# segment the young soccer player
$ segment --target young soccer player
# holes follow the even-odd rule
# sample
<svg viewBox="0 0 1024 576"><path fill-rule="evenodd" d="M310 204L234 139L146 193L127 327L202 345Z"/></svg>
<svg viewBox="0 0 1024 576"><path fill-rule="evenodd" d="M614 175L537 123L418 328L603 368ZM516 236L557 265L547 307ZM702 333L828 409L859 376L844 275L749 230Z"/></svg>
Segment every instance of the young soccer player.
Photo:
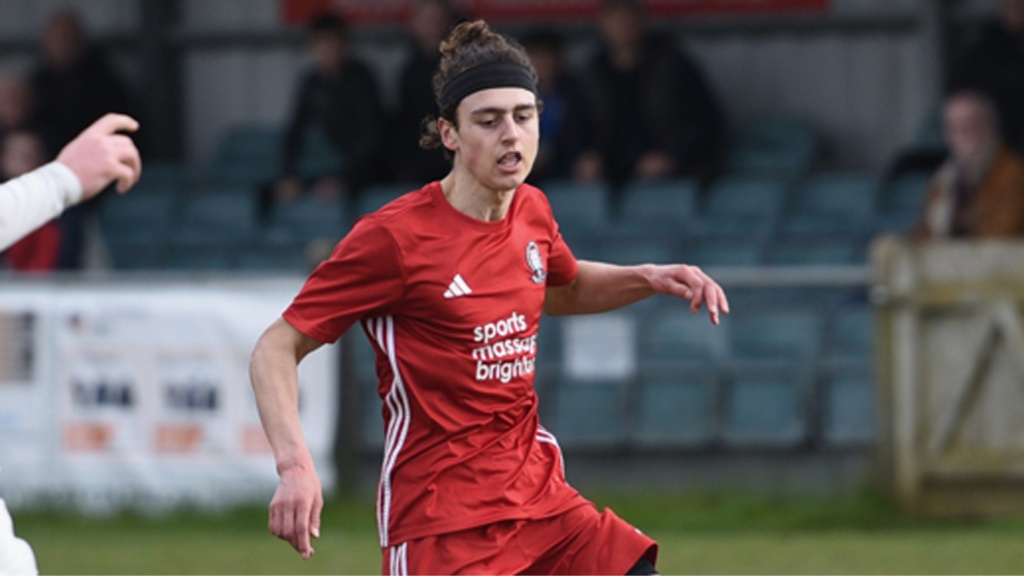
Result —
<svg viewBox="0 0 1024 576"><path fill-rule="evenodd" d="M713 323L729 308L720 286L696 267L684 265L623 267L576 260L563 240L543 192L524 183L537 153L539 103L535 74L522 47L477 21L459 24L441 45L442 59L433 83L440 114L423 137L424 146L443 145L453 164L449 174L361 219L313 274L281 317L264 332L255 347L249 369L262 421L274 453L281 481L270 504L269 529L307 558L314 552L309 539L319 537L322 488L302 434L297 405L297 364L323 343L334 342L357 321L373 343L387 435L376 506L384 574L425 573L654 573L657 544L608 510L599 511L566 482L558 442L539 422L533 384L538 326L542 311L553 315L605 312L660 292L689 300L693 313L706 304Z"/></svg>

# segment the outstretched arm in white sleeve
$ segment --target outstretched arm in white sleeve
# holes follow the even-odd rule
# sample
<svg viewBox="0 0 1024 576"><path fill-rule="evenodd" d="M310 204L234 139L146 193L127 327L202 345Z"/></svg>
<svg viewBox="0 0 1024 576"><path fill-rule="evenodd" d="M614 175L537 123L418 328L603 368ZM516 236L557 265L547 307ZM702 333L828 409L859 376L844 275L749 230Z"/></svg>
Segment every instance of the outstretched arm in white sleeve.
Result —
<svg viewBox="0 0 1024 576"><path fill-rule="evenodd" d="M138 122L128 116L117 114L107 114L95 122L64 147L55 161L0 185L0 251L4 250L25 235L58 216L70 206L93 197L116 180L118 192L125 192L137 182L141 173L141 161L139 153L131 139L122 132L133 132L138 129Z"/></svg>

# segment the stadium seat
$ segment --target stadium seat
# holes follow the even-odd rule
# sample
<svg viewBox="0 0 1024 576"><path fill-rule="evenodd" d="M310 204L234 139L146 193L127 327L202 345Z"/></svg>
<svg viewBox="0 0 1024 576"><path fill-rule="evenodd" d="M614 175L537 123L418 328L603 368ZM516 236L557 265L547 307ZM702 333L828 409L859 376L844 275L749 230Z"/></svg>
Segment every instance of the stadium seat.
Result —
<svg viewBox="0 0 1024 576"><path fill-rule="evenodd" d="M300 275L307 275L314 267L310 260L306 243L291 239L284 239L268 236L240 248L235 259L235 267L241 270L250 271L285 273L290 273Z"/></svg>
<svg viewBox="0 0 1024 576"><path fill-rule="evenodd" d="M110 243L124 241L145 240L151 238L164 238L171 234L178 223L181 202L178 190L141 184L128 195L102 199L98 207L98 218L104 238Z"/></svg>
<svg viewBox="0 0 1024 576"><path fill-rule="evenodd" d="M610 223L611 197L610 187L604 183L580 183L568 180L561 180L544 184L542 188L547 196L555 218L566 237L571 240L577 235L604 229Z"/></svg>
<svg viewBox="0 0 1024 576"><path fill-rule="evenodd" d="M714 182L709 189L706 209L700 230L704 236L718 236L729 235L750 238L764 238L774 232L785 205L789 191L788 183L778 178L754 176L726 176Z"/></svg>
<svg viewBox="0 0 1024 576"><path fill-rule="evenodd" d="M540 322L538 334L538 342L537 361L539 365L550 366L561 370L562 356L563 317L543 316Z"/></svg>
<svg viewBox="0 0 1024 576"><path fill-rule="evenodd" d="M814 359L819 350L824 333L823 326L823 314L816 306L794 304L753 306L744 309L743 313L730 316L728 334L732 357L748 360L788 363L805 363Z"/></svg>
<svg viewBox="0 0 1024 576"><path fill-rule="evenodd" d="M306 178L313 179L340 173L345 166L344 154L332 144L322 130L311 127L306 133L303 144L302 153L299 158L297 167L299 174Z"/></svg>
<svg viewBox="0 0 1024 576"><path fill-rule="evenodd" d="M345 203L341 198L323 199L309 194L289 203L278 203L273 206L270 221L271 227L290 238L305 240L324 238L336 241L346 233L348 221L345 211Z"/></svg>
<svg viewBox="0 0 1024 576"><path fill-rule="evenodd" d="M733 144L729 152L727 166L729 174L742 174L772 175L796 179L812 169L818 154L818 140L816 130L810 120L783 113L764 112L743 119L734 131Z"/></svg>
<svg viewBox="0 0 1024 576"><path fill-rule="evenodd" d="M869 370L856 373L833 373L827 380L825 390L824 425L824 438L830 445L837 446L861 445L874 442L877 432L877 411L875 397L875 389Z"/></svg>
<svg viewBox="0 0 1024 576"><path fill-rule="evenodd" d="M800 370L773 370L756 369L739 371L732 378L725 416L725 439L729 445L741 446L792 447L804 440L808 430L805 411L805 392L807 388L807 374Z"/></svg>
<svg viewBox="0 0 1024 576"><path fill-rule="evenodd" d="M650 236L619 236L609 230L605 234L601 234L597 237L578 238L570 241L570 247L578 258L624 265L647 263L670 263L678 260L676 247L672 237Z"/></svg>
<svg viewBox="0 0 1024 576"><path fill-rule="evenodd" d="M727 324L712 325L705 314L692 315L686 306L665 304L651 309L646 316L638 335L638 357L641 364L646 366L667 364L676 365L680 363L694 364L704 367L711 367L726 360L728 355Z"/></svg>
<svg viewBox="0 0 1024 576"><path fill-rule="evenodd" d="M204 180L209 183L221 185L239 185L254 186L270 182L281 175L281 161L283 141L282 129L276 126L249 124L240 124L232 127L226 131L215 150L212 163L208 167Z"/></svg>
<svg viewBox="0 0 1024 576"><path fill-rule="evenodd" d="M696 372L689 371L683 366L667 366L659 368L646 369L641 373L640 389L632 436L637 445L648 447L700 446L714 440L717 434L716 427L715 399L716 391L715 373L710 371Z"/></svg>
<svg viewBox="0 0 1024 576"><path fill-rule="evenodd" d="M880 191L879 208L876 230L882 232L907 233L914 226L920 215L924 202L930 177L928 173L920 172L916 173L906 173L896 178L882 187Z"/></svg>
<svg viewBox="0 0 1024 576"><path fill-rule="evenodd" d="M257 200L252 190L246 187L221 186L206 189L188 198L183 208L182 227L179 236L191 241L210 240L221 242L246 242L255 234L257 227Z"/></svg>
<svg viewBox="0 0 1024 576"><path fill-rule="evenodd" d="M598 383L582 382L564 378L549 396L554 398L553 420L547 427L553 432L561 445L566 448L592 449L613 447L625 441L625 386L619 382L604 382Z"/></svg>
<svg viewBox="0 0 1024 576"><path fill-rule="evenodd" d="M140 179L134 190L151 188L175 193L179 195L188 193L193 177L188 166L182 162L153 160L146 162Z"/></svg>
<svg viewBox="0 0 1024 576"><path fill-rule="evenodd" d="M237 244L196 237L174 237L167 244L161 265L164 269L179 271L218 271L235 269L236 259L241 249Z"/></svg>
<svg viewBox="0 0 1024 576"><path fill-rule="evenodd" d="M830 319L829 333L826 356L831 361L840 361L867 363L871 361L873 350L874 328L874 311L866 305L847 305L837 309Z"/></svg>
<svg viewBox="0 0 1024 576"><path fill-rule="evenodd" d="M641 230L662 230L672 232L678 232L686 230L690 221L697 216L697 201L699 190L699 183L693 179L673 179L661 181L641 182L635 181L626 185L622 193L621 211L619 217L621 224Z"/></svg>
<svg viewBox="0 0 1024 576"><path fill-rule="evenodd" d="M368 187L359 194L356 204L356 209L357 213L352 216L358 217L375 211L406 193L416 189L415 185L399 184L381 184Z"/></svg>
<svg viewBox="0 0 1024 576"><path fill-rule="evenodd" d="M763 242L752 238L718 238L712 237L697 237L689 240L683 250L683 262L704 267L727 266L756 266L762 264L764 248Z"/></svg>
<svg viewBox="0 0 1024 576"><path fill-rule="evenodd" d="M866 247L861 240L842 236L828 235L818 235L801 237L788 237L774 241L766 249L765 263L772 265L844 265L866 262Z"/></svg>
<svg viewBox="0 0 1024 576"><path fill-rule="evenodd" d="M117 270L130 270L135 271L158 270L164 268L165 264L167 248L166 239L161 236L154 235L150 237L111 237L106 239L106 247L111 260L112 267Z"/></svg>
<svg viewBox="0 0 1024 576"><path fill-rule="evenodd" d="M821 174L811 176L797 190L793 206L787 211L783 227L783 232L791 235L804 234L829 234L842 233L847 236L855 235L864 231L871 225L877 196L877 182L874 176L866 174Z"/></svg>

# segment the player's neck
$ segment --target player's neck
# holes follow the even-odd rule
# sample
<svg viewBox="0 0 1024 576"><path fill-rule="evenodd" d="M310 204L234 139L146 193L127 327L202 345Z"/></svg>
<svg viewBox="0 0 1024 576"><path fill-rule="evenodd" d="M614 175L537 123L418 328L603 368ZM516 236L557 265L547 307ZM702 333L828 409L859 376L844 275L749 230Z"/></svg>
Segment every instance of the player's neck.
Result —
<svg viewBox="0 0 1024 576"><path fill-rule="evenodd" d="M442 190L446 198L455 209L469 216L483 221L492 222L502 220L508 211L515 193L515 189L500 191L487 188L475 179L460 177L453 171L441 181Z"/></svg>

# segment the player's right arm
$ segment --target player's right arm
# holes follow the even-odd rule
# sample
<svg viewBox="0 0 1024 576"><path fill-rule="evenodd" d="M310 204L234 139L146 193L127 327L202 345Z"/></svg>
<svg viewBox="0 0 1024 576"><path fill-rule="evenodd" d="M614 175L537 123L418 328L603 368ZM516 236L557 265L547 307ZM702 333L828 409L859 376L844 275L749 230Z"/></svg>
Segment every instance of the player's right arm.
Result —
<svg viewBox="0 0 1024 576"><path fill-rule="evenodd" d="M280 480L270 505L268 527L274 535L288 542L306 559L314 553L309 537L319 537L321 511L323 506L322 487L302 432L298 406L298 365L305 356L319 347L321 343L302 333L280 317L262 335L254 348L250 362L250 377L263 427L272 448Z"/></svg>

